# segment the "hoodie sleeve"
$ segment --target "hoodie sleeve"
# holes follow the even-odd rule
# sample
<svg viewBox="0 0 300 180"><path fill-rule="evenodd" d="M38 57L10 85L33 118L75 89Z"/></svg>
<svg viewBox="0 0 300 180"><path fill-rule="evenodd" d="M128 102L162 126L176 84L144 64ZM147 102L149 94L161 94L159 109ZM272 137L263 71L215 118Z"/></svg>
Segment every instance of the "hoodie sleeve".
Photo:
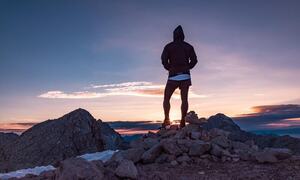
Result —
<svg viewBox="0 0 300 180"><path fill-rule="evenodd" d="M193 47L191 47L189 58L190 58L189 67L191 69L196 65L198 61L197 62L197 57Z"/></svg>
<svg viewBox="0 0 300 180"><path fill-rule="evenodd" d="M169 61L169 57L167 47L165 46L162 53L161 57L162 63L165 69L168 70L169 70L170 66Z"/></svg>

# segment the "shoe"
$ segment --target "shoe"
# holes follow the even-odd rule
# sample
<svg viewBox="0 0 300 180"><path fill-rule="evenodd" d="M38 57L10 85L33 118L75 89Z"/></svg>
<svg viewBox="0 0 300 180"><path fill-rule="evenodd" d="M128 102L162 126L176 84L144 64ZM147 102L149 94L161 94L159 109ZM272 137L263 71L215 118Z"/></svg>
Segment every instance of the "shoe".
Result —
<svg viewBox="0 0 300 180"><path fill-rule="evenodd" d="M185 127L185 123L180 123L179 129L180 128L181 129Z"/></svg>
<svg viewBox="0 0 300 180"><path fill-rule="evenodd" d="M164 121L162 124L162 127L165 127L171 125L171 123L169 119L165 120Z"/></svg>

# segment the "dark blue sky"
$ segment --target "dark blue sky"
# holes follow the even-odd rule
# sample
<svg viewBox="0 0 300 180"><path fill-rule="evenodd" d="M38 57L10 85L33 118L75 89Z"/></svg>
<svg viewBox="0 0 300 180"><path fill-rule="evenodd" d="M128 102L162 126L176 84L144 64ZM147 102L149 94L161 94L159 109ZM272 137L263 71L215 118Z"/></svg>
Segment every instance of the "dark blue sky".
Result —
<svg viewBox="0 0 300 180"><path fill-rule="evenodd" d="M160 63L160 54L165 44L172 40L172 31L179 23L183 26L187 41L194 45L200 63L192 71L194 96L191 96L191 108L206 116L219 112L235 115L249 112L252 106L289 102L299 98L300 87L299 83L300 53L300 1L295 0L279 1L272 0L256 1L227 1L223 0L203 1L57 1L28 1L1 0L0 8L0 122L37 121L55 117L78 107L84 107L100 118L111 120L150 120L162 118L161 98L153 97L149 93L142 94L135 89L149 89L157 91L158 95L166 80L166 73ZM178 117L179 101L175 99L173 117ZM92 85L102 85L113 84L115 89L96 88ZM116 85L125 82L147 82L146 86L142 84Z"/></svg>

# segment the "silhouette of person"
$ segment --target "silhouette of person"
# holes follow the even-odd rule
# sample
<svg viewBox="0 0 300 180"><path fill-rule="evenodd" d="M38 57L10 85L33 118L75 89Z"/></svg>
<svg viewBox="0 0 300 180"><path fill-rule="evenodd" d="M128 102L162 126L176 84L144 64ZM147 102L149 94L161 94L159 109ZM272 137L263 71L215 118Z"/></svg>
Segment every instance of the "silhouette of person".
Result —
<svg viewBox="0 0 300 180"><path fill-rule="evenodd" d="M188 96L189 86L191 86L191 78L190 71L197 63L197 57L195 52L193 46L188 43L184 41L185 36L182 28L180 25L173 31L173 42L168 43L164 48L161 56L162 64L165 69L169 71L168 79L165 87L163 105L165 118L161 128L164 128L170 124L169 111L170 113L170 99L174 91L178 88L180 89L181 101L182 101L181 108L181 119L180 126L181 128L185 126L185 117L187 113L188 109Z"/></svg>

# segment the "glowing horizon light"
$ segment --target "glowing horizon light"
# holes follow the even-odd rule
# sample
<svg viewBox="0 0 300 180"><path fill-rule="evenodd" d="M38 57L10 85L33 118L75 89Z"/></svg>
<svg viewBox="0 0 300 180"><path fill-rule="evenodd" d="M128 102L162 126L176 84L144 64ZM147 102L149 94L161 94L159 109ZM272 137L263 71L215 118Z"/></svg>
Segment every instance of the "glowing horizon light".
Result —
<svg viewBox="0 0 300 180"><path fill-rule="evenodd" d="M285 127L289 127L293 125L286 123L267 123L269 124L265 124L264 126L272 128Z"/></svg>
<svg viewBox="0 0 300 180"><path fill-rule="evenodd" d="M300 118L288 118L283 120L286 120L284 121L300 121ZM299 123L300 123L300 122L299 122Z"/></svg>

